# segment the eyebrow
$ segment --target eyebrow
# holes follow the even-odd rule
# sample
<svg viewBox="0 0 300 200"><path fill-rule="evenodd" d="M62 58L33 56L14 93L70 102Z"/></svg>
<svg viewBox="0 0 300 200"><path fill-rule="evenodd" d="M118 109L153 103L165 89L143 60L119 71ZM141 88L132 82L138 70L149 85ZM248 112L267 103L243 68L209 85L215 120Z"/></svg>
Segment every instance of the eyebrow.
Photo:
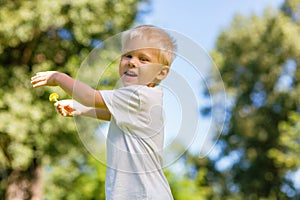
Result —
<svg viewBox="0 0 300 200"><path fill-rule="evenodd" d="M138 57L143 56L150 59L152 57L154 57L149 53L142 52L134 53L135 49L134 51L127 52L122 54L122 56L124 56L132 54L136 54Z"/></svg>

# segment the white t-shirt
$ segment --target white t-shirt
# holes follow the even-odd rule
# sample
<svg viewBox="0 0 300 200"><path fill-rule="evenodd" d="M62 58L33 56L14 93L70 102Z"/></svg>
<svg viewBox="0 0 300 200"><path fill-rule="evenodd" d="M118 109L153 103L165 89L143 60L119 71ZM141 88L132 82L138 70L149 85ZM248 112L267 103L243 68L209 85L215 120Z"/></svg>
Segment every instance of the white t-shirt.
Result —
<svg viewBox="0 0 300 200"><path fill-rule="evenodd" d="M164 136L164 125L162 103L163 94L161 89L157 87L152 88L145 86L134 85L125 87L119 89L107 91L101 91L101 94L112 116L106 143L107 145L107 161L106 184L106 200L169 200L173 199L169 185L164 175L162 168L162 156Z"/></svg>

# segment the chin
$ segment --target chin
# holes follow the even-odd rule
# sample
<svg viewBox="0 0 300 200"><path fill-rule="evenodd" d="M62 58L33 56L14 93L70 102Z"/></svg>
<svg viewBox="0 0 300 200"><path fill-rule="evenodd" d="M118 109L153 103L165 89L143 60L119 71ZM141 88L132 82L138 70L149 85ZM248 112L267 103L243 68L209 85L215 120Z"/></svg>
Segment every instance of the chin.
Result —
<svg viewBox="0 0 300 200"><path fill-rule="evenodd" d="M122 82L122 86L126 87L127 86L134 85L134 83L123 81Z"/></svg>

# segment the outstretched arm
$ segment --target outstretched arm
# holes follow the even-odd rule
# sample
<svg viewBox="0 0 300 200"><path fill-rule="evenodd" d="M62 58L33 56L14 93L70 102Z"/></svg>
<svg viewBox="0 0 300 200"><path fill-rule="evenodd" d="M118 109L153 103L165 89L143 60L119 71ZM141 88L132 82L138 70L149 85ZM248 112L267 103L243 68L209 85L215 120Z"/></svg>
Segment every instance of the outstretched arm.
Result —
<svg viewBox="0 0 300 200"><path fill-rule="evenodd" d="M83 106L83 105L73 100L69 99L65 100L57 101L54 105L62 116L68 117L79 116L85 116L102 120L110 121L111 115L109 111L107 110L96 108Z"/></svg>
<svg viewBox="0 0 300 200"><path fill-rule="evenodd" d="M34 76L31 78L31 82L34 88L40 87L43 86L57 86L61 87L64 91L77 101L82 104L88 107L92 107L99 108L106 110L108 110L108 109L99 91L98 91L83 83L79 81L75 80L66 74L54 71L48 71L44 72L39 72Z"/></svg>
<svg viewBox="0 0 300 200"><path fill-rule="evenodd" d="M88 112L83 113L83 117L84 116L95 118L101 120L110 121L111 119L111 115L109 111L107 110L105 110L97 108L93 108L87 111Z"/></svg>

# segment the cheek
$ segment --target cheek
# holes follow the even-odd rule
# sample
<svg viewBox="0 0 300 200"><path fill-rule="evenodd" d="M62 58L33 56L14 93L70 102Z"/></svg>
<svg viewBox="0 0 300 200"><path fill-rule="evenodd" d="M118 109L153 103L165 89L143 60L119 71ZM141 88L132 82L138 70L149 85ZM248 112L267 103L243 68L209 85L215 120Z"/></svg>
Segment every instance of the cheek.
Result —
<svg viewBox="0 0 300 200"><path fill-rule="evenodd" d="M150 69L146 70L148 69L144 70L142 70L141 75L142 75L141 77L146 80L148 81L152 81L155 77L157 75L157 71L152 69L148 70Z"/></svg>
<svg viewBox="0 0 300 200"><path fill-rule="evenodd" d="M121 61L119 65L119 73L120 77L123 76L123 75L125 71L125 63Z"/></svg>

